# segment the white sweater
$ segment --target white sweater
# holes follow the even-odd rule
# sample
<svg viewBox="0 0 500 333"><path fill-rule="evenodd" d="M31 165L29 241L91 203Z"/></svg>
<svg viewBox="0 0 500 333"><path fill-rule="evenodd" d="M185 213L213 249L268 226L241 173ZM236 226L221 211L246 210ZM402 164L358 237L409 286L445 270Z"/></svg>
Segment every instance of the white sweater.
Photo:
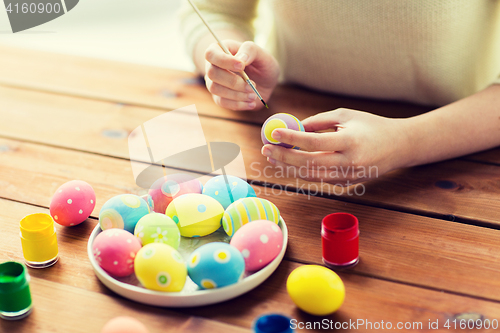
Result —
<svg viewBox="0 0 500 333"><path fill-rule="evenodd" d="M423 104L444 105L472 94L499 80L500 70L500 0L269 0L274 14L274 53L280 64L284 81L300 84L311 88L329 92L364 97L409 101ZM256 13L257 0L195 0L203 14L214 28L233 28L243 32L249 39L253 38L253 23ZM190 55L198 40L208 31L187 3L181 12L181 26Z"/></svg>

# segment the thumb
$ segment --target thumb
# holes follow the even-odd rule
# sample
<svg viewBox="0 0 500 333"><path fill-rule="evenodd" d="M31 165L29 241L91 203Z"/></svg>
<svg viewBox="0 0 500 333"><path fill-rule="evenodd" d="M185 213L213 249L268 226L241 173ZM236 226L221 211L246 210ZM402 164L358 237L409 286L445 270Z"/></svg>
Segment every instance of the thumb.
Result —
<svg viewBox="0 0 500 333"><path fill-rule="evenodd" d="M259 46L253 42L249 41L245 41L247 42L242 43L238 51L235 55L236 58L244 63L245 67L249 65L254 62L261 50Z"/></svg>

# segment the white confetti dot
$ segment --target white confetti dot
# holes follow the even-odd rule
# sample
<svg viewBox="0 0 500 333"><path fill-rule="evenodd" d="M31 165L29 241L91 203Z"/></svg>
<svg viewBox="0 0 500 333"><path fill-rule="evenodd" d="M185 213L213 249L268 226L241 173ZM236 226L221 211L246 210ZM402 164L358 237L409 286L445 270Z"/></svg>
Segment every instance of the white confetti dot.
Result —
<svg viewBox="0 0 500 333"><path fill-rule="evenodd" d="M70 226L74 226L74 223L70 223Z"/></svg>
<svg viewBox="0 0 500 333"><path fill-rule="evenodd" d="M118 261L114 261L113 265L114 263L114 265L118 265Z"/></svg>
<svg viewBox="0 0 500 333"><path fill-rule="evenodd" d="M58 216L56 214L54 217L55 220L58 220Z"/></svg>
<svg viewBox="0 0 500 333"><path fill-rule="evenodd" d="M81 208L79 211L79 214L82 214L83 212L83 210Z"/></svg>
<svg viewBox="0 0 500 333"><path fill-rule="evenodd" d="M260 238L261 242L265 244L269 241L269 239L267 235L263 234L260 236Z"/></svg>
<svg viewBox="0 0 500 333"><path fill-rule="evenodd" d="M281 247L278 243L278 248L280 248Z"/></svg>
<svg viewBox="0 0 500 333"><path fill-rule="evenodd" d="M90 202L92 205L94 203L93 199L91 199Z"/></svg>
<svg viewBox="0 0 500 333"><path fill-rule="evenodd" d="M233 186L237 186L237 182L233 182L232 184Z"/></svg>
<svg viewBox="0 0 500 333"><path fill-rule="evenodd" d="M80 191L80 188L79 187L75 187L76 190L79 191Z"/></svg>
<svg viewBox="0 0 500 333"><path fill-rule="evenodd" d="M278 232L282 231L281 230L277 225L274 225L271 227L273 231Z"/></svg>
<svg viewBox="0 0 500 333"><path fill-rule="evenodd" d="M131 239L127 239L126 242L130 244L131 243L132 243Z"/></svg>
<svg viewBox="0 0 500 333"><path fill-rule="evenodd" d="M259 263L262 263L262 259L261 260L260 258Z"/></svg>
<svg viewBox="0 0 500 333"><path fill-rule="evenodd" d="M57 191L60 193L62 193L62 190Z"/></svg>
<svg viewBox="0 0 500 333"><path fill-rule="evenodd" d="M245 250L241 250L243 251L241 252L244 258L248 258L250 255L250 251L247 249L243 249Z"/></svg>
<svg viewBox="0 0 500 333"><path fill-rule="evenodd" d="M67 202L68 204L72 204L72 199L68 199Z"/></svg>

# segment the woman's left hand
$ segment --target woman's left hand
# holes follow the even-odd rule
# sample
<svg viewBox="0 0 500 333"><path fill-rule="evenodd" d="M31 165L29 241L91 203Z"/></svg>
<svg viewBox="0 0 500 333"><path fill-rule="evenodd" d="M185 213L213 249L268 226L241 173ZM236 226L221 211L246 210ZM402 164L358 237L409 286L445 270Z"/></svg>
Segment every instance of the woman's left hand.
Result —
<svg viewBox="0 0 500 333"><path fill-rule="evenodd" d="M306 119L302 122L306 132L297 131L286 129L275 129L271 135L275 140L300 147L300 151L270 144L265 145L262 149L262 154L267 157L269 162L279 167L289 168L287 174L292 174L309 181L324 182L347 186L373 178L378 177L390 171L404 166L408 161L412 146L419 143L409 141L407 119L394 119L382 117L365 112L347 109L337 109L337 110L321 113Z"/></svg>

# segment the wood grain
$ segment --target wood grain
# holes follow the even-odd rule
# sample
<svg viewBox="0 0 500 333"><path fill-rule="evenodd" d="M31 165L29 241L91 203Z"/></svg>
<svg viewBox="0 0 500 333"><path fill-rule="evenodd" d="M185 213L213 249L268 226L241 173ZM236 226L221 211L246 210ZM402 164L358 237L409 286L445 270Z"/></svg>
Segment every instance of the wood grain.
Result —
<svg viewBox="0 0 500 333"><path fill-rule="evenodd" d="M0 320L0 329L4 332L20 331L29 332L36 328L36 332L84 332L95 331L111 318L120 315L134 316L149 326L152 332L160 332L164 324L168 323L170 329L184 331L199 329L205 332L228 329L239 332L234 326L249 328L255 317L269 312L280 312L302 322L318 322L326 318L310 316L298 310L288 296L285 288L287 276L301 264L284 260L276 272L258 288L238 298L215 305L186 309L165 309L147 306L125 300L113 294L102 285L93 274L86 253L87 234L93 226L91 221L87 221L83 226L74 228L57 227L61 259L57 264L50 268L42 270L28 269L32 277L31 285L35 307L34 313L24 321L9 323ZM394 323L410 321L426 323L437 320L443 325L446 320L463 313L474 313L489 319L500 318L500 303L493 302L426 289L347 273L339 272L346 287L346 301L340 310L325 319L341 322L356 321L360 319L371 322L390 321ZM9 244L0 255L0 260L21 260L20 243L14 251L10 248L17 235L17 224L9 218L2 216L3 225L6 230L0 234L2 244ZM19 216L30 213L47 211L28 205L0 200L0 211ZM79 322L79 318L93 318L80 327L68 331L69 325ZM352 331L367 332L373 331L364 327ZM69 299L77 311L68 310ZM436 267L426 267L429 272Z"/></svg>
<svg viewBox="0 0 500 333"><path fill-rule="evenodd" d="M261 125L269 115L279 112L289 112L302 119L319 112L331 110L342 107L368 111L390 117L409 117L430 110L431 107L413 105L407 103L375 101L331 95L310 91L290 86L279 86L269 103L270 110L259 112L233 112L216 106L204 85L194 74L170 69L105 60L50 53L33 50L16 49L11 47L0 46L0 84L12 86L115 102L171 110L195 103L201 114L255 123Z"/></svg>
<svg viewBox="0 0 500 333"><path fill-rule="evenodd" d="M496 288L500 265L500 231L439 220L371 207L293 193L266 194L261 187L253 186L259 196L276 203L289 227L289 246L286 256L290 260L306 263L321 264L321 253L320 224L323 217L331 212L344 211L356 215L360 221L360 264L353 269L355 273L390 280L500 301L500 291ZM146 191L135 185L128 161L108 157L10 140L0 139L0 146L9 146L13 150L3 153L5 158L0 158L0 197L8 198L39 206L34 207L7 201L0 201L0 220L8 222L0 240L11 259L22 260L20 244L17 240L18 228L17 223L26 214L46 210L53 194L60 185L69 180L80 179L89 182L96 190L97 202L92 219L81 225L72 228L58 227L61 242L65 242L64 248L69 252L62 256L61 265L53 268L57 274L40 271L35 272L55 282L61 282L71 277L65 271L65 267L78 250L74 242L86 242L96 222L100 208L108 199L117 194L130 193L142 194ZM81 278L80 285L100 291L93 281L85 278L92 272L87 265L80 268L75 279ZM30 160L37 160L37 167L33 169ZM85 262L85 256L77 261ZM206 182L207 176L201 181Z"/></svg>
<svg viewBox="0 0 500 333"><path fill-rule="evenodd" d="M500 168L495 165L456 160L396 171L355 188L348 188L335 187L328 184L316 184L298 180L267 163L261 153L260 129L253 125L238 123L229 123L224 120L205 117L199 117L207 141L226 141L240 145L249 179L278 185L275 190L290 189L304 189L314 194L318 193L348 201L380 206L425 215L483 225L498 226L500 213L500 194L497 190L500 179ZM157 111L149 109L30 91L0 87L0 107L3 111L0 136L25 140L128 159L128 134L144 122L157 116ZM171 121L189 133L191 117L171 112ZM197 167L190 163L183 166L192 169ZM352 195L357 188L357 193L363 195Z"/></svg>

